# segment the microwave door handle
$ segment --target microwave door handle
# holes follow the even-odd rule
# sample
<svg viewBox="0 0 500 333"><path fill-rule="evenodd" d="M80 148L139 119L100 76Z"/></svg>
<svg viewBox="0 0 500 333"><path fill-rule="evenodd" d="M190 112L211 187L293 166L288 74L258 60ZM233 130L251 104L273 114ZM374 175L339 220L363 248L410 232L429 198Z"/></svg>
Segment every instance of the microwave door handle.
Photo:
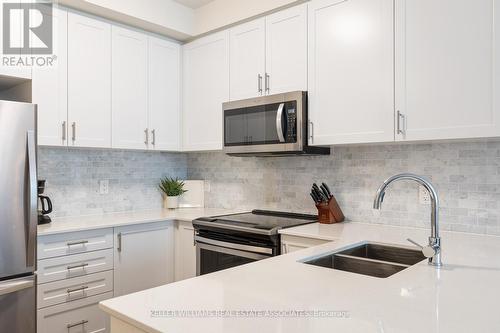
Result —
<svg viewBox="0 0 500 333"><path fill-rule="evenodd" d="M276 126L279 142L285 142L285 139L283 134L282 119L283 112L284 106L286 104L282 103L279 106L276 117Z"/></svg>

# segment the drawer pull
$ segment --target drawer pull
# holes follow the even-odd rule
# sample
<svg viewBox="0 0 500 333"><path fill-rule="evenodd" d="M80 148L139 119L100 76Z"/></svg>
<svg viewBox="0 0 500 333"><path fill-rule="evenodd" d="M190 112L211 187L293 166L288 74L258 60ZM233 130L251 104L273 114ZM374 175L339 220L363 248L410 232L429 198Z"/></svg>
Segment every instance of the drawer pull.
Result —
<svg viewBox="0 0 500 333"><path fill-rule="evenodd" d="M82 321L75 323L66 325L68 330L74 327L79 326L83 326L88 323L88 320L82 320Z"/></svg>
<svg viewBox="0 0 500 333"><path fill-rule="evenodd" d="M83 240L85 241L68 242L67 245L69 247L79 245L84 245L88 243L90 241L86 240Z"/></svg>
<svg viewBox="0 0 500 333"><path fill-rule="evenodd" d="M83 263L83 264L71 266L67 266L67 270L80 269L84 269L90 264L86 263Z"/></svg>
<svg viewBox="0 0 500 333"><path fill-rule="evenodd" d="M67 289L67 294L70 295L71 293L78 292L83 292L90 287L87 286L83 286L78 288L72 289Z"/></svg>

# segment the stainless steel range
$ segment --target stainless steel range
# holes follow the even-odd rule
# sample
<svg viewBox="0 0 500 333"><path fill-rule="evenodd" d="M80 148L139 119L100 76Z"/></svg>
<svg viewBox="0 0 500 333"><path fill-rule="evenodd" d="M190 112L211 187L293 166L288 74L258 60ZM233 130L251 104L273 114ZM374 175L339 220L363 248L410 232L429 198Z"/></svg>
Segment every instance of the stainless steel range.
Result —
<svg viewBox="0 0 500 333"><path fill-rule="evenodd" d="M299 214L258 210L246 213L211 217L205 217L194 220L193 224L196 233L195 238L197 253L197 275L201 275L275 256L280 254L281 245L278 230L295 226L317 222L317 216L313 215Z"/></svg>

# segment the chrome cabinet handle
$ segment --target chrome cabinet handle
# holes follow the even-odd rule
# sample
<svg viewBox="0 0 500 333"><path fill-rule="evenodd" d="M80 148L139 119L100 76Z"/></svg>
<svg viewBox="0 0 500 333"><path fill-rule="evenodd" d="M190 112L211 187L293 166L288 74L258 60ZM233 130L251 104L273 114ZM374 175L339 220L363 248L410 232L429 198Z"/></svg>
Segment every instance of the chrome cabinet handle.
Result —
<svg viewBox="0 0 500 333"><path fill-rule="evenodd" d="M27 160L29 176L29 183L28 192L29 204L27 208L29 211L26 216L27 218L27 231L26 254L26 267L30 267L35 265L35 255L37 227L37 171L36 148L36 143L35 132L30 130L31 131L27 131L27 153L28 157Z"/></svg>
<svg viewBox="0 0 500 333"><path fill-rule="evenodd" d="M79 245L84 245L88 243L90 241L86 240L84 240L82 241L68 242L67 245L69 247Z"/></svg>
<svg viewBox="0 0 500 333"><path fill-rule="evenodd" d="M265 90L268 94L270 91L270 75L267 73L265 73Z"/></svg>
<svg viewBox="0 0 500 333"><path fill-rule="evenodd" d="M75 292L83 292L90 287L86 286L82 286L77 288L71 289L67 289L67 293L68 295Z"/></svg>
<svg viewBox="0 0 500 333"><path fill-rule="evenodd" d="M72 125L72 141L75 142L76 140L76 122L73 122Z"/></svg>
<svg viewBox="0 0 500 333"><path fill-rule="evenodd" d="M151 132L152 136L152 140L151 144L154 146L156 143L156 132L154 128Z"/></svg>
<svg viewBox="0 0 500 333"><path fill-rule="evenodd" d="M193 229L193 246L196 246L196 238L195 240L196 236L196 231L197 230Z"/></svg>
<svg viewBox="0 0 500 333"><path fill-rule="evenodd" d="M70 324L67 325L68 332L71 328L78 326L83 326L88 323L88 320L83 320L81 321L76 323Z"/></svg>
<svg viewBox="0 0 500 333"><path fill-rule="evenodd" d="M86 263L83 263L83 264L71 266L67 266L67 270L80 269L84 269L90 264Z"/></svg>
<svg viewBox="0 0 500 333"><path fill-rule="evenodd" d="M262 94L263 91L262 86L262 75L260 74L258 74L258 92Z"/></svg>
<svg viewBox="0 0 500 333"><path fill-rule="evenodd" d="M122 233L118 233L117 238L118 243L117 247L117 251L120 252L122 251Z"/></svg>
<svg viewBox="0 0 500 333"><path fill-rule="evenodd" d="M145 135L145 140L144 142L147 146L149 142L149 131L147 127L144 131Z"/></svg>
<svg viewBox="0 0 500 333"><path fill-rule="evenodd" d="M66 131L67 133L66 126L66 121L63 121L62 124L62 140L63 142L66 141Z"/></svg>
<svg viewBox="0 0 500 333"><path fill-rule="evenodd" d="M406 116L403 114L398 110L397 113L397 134L404 135L406 134Z"/></svg>
<svg viewBox="0 0 500 333"><path fill-rule="evenodd" d="M276 117L276 126L279 142L283 143L285 140L283 133L282 122L282 117L283 113L284 103L281 103L279 106Z"/></svg>
<svg viewBox="0 0 500 333"><path fill-rule="evenodd" d="M310 129L309 137L311 145L314 141L314 123L311 121L309 121Z"/></svg>

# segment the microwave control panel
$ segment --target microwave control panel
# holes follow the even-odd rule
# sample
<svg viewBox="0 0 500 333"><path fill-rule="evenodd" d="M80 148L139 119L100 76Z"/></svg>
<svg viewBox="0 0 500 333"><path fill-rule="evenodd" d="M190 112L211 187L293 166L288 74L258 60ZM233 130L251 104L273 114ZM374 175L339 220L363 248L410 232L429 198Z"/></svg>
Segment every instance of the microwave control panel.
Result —
<svg viewBox="0 0 500 333"><path fill-rule="evenodd" d="M296 142L297 137L297 133L296 129L297 125L297 119L296 110L295 106L291 105L287 107L286 111L287 121L286 142Z"/></svg>

